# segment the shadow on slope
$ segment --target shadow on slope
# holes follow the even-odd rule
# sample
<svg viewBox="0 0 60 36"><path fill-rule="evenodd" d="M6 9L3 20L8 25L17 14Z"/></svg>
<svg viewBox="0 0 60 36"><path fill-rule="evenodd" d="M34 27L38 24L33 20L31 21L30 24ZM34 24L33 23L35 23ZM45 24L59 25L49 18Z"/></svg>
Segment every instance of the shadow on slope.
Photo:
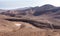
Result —
<svg viewBox="0 0 60 36"><path fill-rule="evenodd" d="M4 19L9 21L13 21L20 22L18 21L29 23L39 28L45 28L56 29L60 29L60 26L58 25L56 25L48 23L39 22L34 20L24 19Z"/></svg>

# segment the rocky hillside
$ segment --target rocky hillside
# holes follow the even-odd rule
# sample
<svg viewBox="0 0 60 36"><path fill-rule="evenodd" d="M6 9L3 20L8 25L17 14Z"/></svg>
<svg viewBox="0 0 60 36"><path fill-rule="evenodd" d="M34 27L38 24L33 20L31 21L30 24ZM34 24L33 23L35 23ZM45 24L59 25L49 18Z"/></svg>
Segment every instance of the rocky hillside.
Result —
<svg viewBox="0 0 60 36"><path fill-rule="evenodd" d="M35 7L25 8L20 9L19 7L19 9L7 10L0 10L0 36L60 36L60 7L56 7L52 5L48 4L47 4L45 5L44 5L40 7L39 6Z"/></svg>

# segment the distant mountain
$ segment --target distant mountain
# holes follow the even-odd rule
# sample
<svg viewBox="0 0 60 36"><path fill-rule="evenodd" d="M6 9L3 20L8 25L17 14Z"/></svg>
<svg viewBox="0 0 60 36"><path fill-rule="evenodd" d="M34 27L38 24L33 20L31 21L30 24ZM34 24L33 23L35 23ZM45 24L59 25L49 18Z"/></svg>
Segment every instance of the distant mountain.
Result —
<svg viewBox="0 0 60 36"><path fill-rule="evenodd" d="M48 4L45 5L44 5L40 7L39 6L35 7L23 8L19 9L9 10L6 11L1 13L1 14L13 16L40 16L45 14L46 15L52 16L50 15L55 16L55 19L57 15L60 15L59 12L60 14L60 7L56 7L52 5Z"/></svg>
<svg viewBox="0 0 60 36"><path fill-rule="evenodd" d="M0 13L8 11L6 10L0 9Z"/></svg>
<svg viewBox="0 0 60 36"><path fill-rule="evenodd" d="M47 10L55 8L55 6L48 4L42 6L39 8L46 10Z"/></svg>

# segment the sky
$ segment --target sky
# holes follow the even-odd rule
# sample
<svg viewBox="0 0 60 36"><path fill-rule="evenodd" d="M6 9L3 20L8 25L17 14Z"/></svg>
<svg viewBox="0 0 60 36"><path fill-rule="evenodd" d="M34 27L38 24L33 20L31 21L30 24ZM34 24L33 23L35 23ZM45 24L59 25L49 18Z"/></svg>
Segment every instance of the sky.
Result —
<svg viewBox="0 0 60 36"><path fill-rule="evenodd" d="M19 8L30 7L41 6L46 4L50 4L56 6L60 6L60 0L0 0L0 9L14 9Z"/></svg>

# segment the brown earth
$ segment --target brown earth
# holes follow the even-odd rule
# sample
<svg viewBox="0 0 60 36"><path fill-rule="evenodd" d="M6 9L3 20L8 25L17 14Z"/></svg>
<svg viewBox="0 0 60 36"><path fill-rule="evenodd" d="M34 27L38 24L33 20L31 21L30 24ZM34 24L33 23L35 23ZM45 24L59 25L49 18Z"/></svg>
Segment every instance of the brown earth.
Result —
<svg viewBox="0 0 60 36"><path fill-rule="evenodd" d="M48 4L40 7L33 7L26 9L22 10L18 9L12 10L1 10L0 8L0 36L60 36L60 12L60 7L56 7ZM8 19L12 19L14 21L6 20ZM54 24L55 28L53 26ZM59 28L59 29L55 29L58 28ZM16 19L16 20L15 21L15 19ZM58 26L59 26L59 27L58 27Z"/></svg>
<svg viewBox="0 0 60 36"><path fill-rule="evenodd" d="M1 17L0 17L0 36L60 36L60 30L59 29L49 29L49 28L45 28L46 29L38 28L38 27L36 27L29 23L26 23L26 22L20 22L18 21L18 22L17 21L7 21L7 20L3 20L7 18L10 18L10 17L4 15L0 15ZM18 28L15 24L23 24L20 26ZM12 18L12 17L11 17ZM3 19L2 19L3 18Z"/></svg>

